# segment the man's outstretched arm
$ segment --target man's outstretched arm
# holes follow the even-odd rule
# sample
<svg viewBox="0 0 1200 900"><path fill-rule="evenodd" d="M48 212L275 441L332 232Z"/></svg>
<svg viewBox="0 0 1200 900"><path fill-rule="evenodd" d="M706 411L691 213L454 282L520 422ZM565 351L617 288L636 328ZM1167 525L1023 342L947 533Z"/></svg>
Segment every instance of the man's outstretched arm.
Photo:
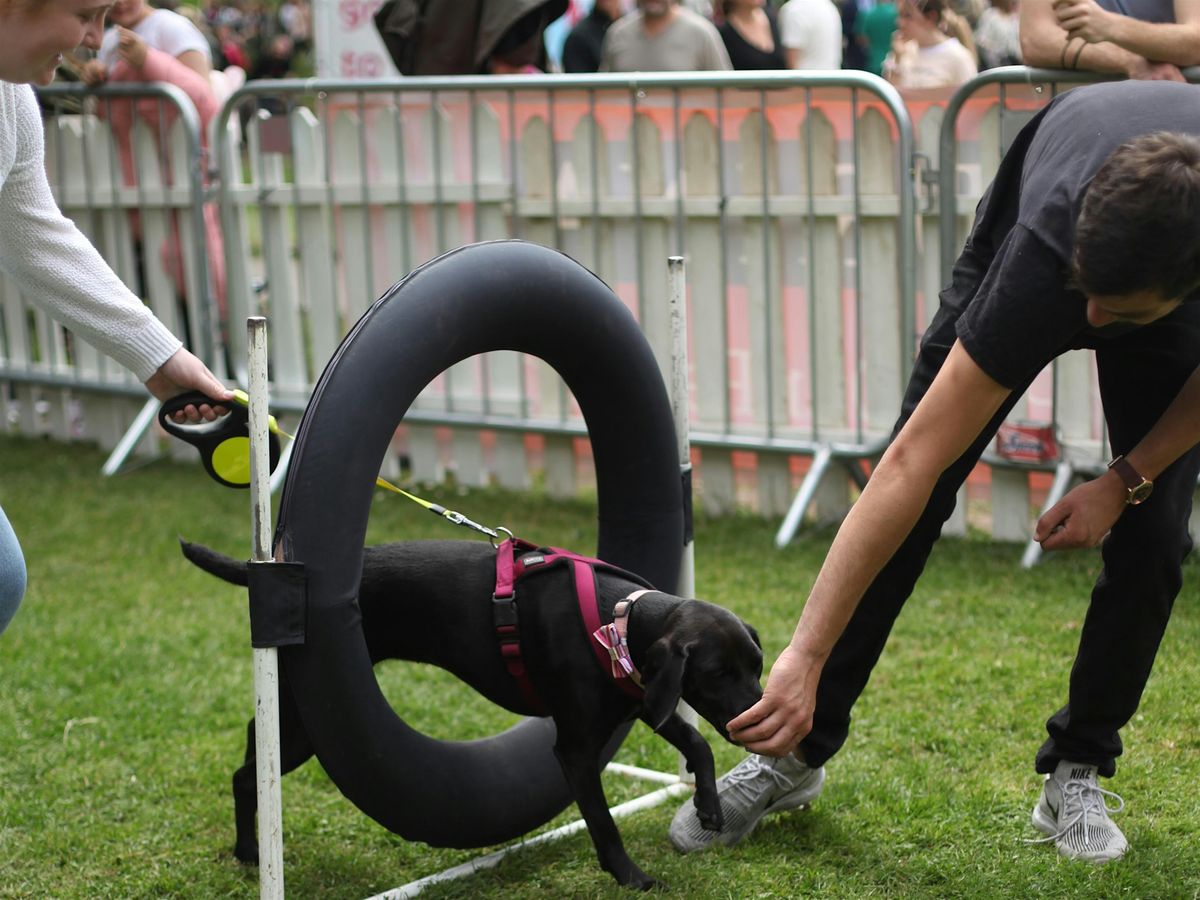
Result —
<svg viewBox="0 0 1200 900"><path fill-rule="evenodd" d="M727 724L732 737L751 751L779 757L791 752L811 729L817 684L825 662L869 585L908 535L922 513L940 475L970 446L1011 392L982 371L957 341L929 390L883 456L860 497L841 526L825 560L789 644L772 667L762 700Z"/></svg>

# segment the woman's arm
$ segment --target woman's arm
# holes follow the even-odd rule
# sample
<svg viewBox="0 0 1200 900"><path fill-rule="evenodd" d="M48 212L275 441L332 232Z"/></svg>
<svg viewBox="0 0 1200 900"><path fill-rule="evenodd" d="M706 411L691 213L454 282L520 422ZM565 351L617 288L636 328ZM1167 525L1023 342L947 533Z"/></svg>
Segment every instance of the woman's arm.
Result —
<svg viewBox="0 0 1200 900"><path fill-rule="evenodd" d="M135 33L123 28L119 41L119 60L108 75L110 81L152 82L156 81L169 83L183 90L196 108L200 118L202 129L206 129L208 124L220 109L207 74L200 74L184 62L184 58L192 54L201 55L196 51L187 51L178 58L148 46L144 40ZM157 102L152 100L146 106L147 111L157 106Z"/></svg>
<svg viewBox="0 0 1200 900"><path fill-rule="evenodd" d="M1110 43L1089 44L1082 38L1072 38L1060 24L1055 13L1055 4L1048 0L1024 0L1019 7L1019 36L1023 62L1026 66L1057 69L1085 69L1091 71L1137 76L1133 73L1145 68L1146 60L1134 53Z"/></svg>
<svg viewBox="0 0 1200 900"><path fill-rule="evenodd" d="M1146 59L1173 64L1178 67L1200 64L1200 4L1193 0L1174 0L1175 23L1148 22L1134 17L1107 11L1091 0L1059 0L1053 7L1059 26L1071 35L1095 44L1107 42Z"/></svg>
<svg viewBox="0 0 1200 900"><path fill-rule="evenodd" d="M42 125L31 89L17 88L16 132L19 157L0 190L0 266L18 281L26 297L44 307L49 314L146 381L179 348L181 343L119 279L83 234L59 211L45 177Z"/></svg>
<svg viewBox="0 0 1200 900"><path fill-rule="evenodd" d="M7 179L0 186L0 267L18 283L25 297L43 307L50 316L134 373L159 400L187 390L200 390L217 400L232 401L232 394L212 375L120 280L89 241L57 207L45 176L42 125L33 92L26 86L14 89L16 107L14 121L19 155ZM223 407L205 405L187 408L181 416L188 419L212 418L224 411Z"/></svg>

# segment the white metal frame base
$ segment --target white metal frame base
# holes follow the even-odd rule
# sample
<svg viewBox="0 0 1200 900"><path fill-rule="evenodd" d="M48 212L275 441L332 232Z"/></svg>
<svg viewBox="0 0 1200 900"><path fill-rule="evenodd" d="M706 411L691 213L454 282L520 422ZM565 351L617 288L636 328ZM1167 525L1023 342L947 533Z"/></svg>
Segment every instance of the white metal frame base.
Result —
<svg viewBox="0 0 1200 900"><path fill-rule="evenodd" d="M425 888L437 884L460 879L497 866L505 858L525 849L564 838L586 830L586 824L581 818L549 831L517 842L499 850L371 897L367 900L405 900L419 895ZM605 771L666 783L664 787L650 793L610 808L609 812L614 820L658 805L668 800L689 794L694 790L691 785L681 781L678 776L611 762Z"/></svg>
<svg viewBox="0 0 1200 900"><path fill-rule="evenodd" d="M803 480L775 537L775 546L780 549L785 548L793 538L821 482L829 468L833 459L833 449L828 446L821 446L815 452L812 463Z"/></svg>
<svg viewBox="0 0 1200 900"><path fill-rule="evenodd" d="M153 424L159 407L159 401L151 396L145 403L134 420L111 452L101 469L102 475L109 477L118 473L139 442Z"/></svg>

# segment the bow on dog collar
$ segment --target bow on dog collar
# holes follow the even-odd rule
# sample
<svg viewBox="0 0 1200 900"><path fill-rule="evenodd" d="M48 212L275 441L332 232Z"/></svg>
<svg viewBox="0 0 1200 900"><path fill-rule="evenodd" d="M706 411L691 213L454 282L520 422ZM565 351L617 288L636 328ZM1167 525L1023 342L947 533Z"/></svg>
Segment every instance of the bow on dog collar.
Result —
<svg viewBox="0 0 1200 900"><path fill-rule="evenodd" d="M631 657L627 642L628 620L632 605L642 596L651 591L643 589L633 592L624 599L618 602L614 608L614 622L602 626L593 632L593 637L609 654L611 665L611 672L613 679L627 677L640 688L644 688L640 674Z"/></svg>

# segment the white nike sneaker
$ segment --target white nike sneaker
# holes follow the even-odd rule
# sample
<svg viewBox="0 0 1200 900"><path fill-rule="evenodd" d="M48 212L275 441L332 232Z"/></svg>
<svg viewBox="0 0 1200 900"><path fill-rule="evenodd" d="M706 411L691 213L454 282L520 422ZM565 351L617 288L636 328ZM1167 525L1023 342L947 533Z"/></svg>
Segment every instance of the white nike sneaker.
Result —
<svg viewBox="0 0 1200 900"><path fill-rule="evenodd" d="M1098 767L1062 760L1052 775L1047 775L1041 796L1032 813L1032 825L1048 836L1029 843L1054 842L1061 856L1097 863L1103 863L1120 858L1130 846L1122 832L1110 818L1108 814L1124 809L1124 801L1116 794L1099 787L1096 775ZM1113 798L1118 805L1109 808L1106 798Z"/></svg>
<svg viewBox="0 0 1200 900"><path fill-rule="evenodd" d="M669 840L682 853L693 852L720 843L731 847L751 832L762 818L769 813L797 808L811 803L822 791L825 768L810 768L793 755L778 759L751 754L732 770L717 780L716 785L723 815L723 828L719 832L706 829L701 824L692 798L688 799L677 812L669 828Z"/></svg>

